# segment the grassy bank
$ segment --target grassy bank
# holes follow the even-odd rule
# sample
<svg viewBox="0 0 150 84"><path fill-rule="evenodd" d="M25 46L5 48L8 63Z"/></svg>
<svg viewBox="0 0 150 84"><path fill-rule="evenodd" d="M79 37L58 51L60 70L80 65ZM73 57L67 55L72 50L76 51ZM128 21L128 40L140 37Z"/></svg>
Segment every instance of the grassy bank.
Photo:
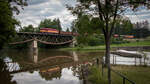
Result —
<svg viewBox="0 0 150 84"><path fill-rule="evenodd" d="M111 48L114 47L122 47L135 46L150 46L150 41L141 41L137 42L133 42L120 44L111 44ZM59 50L105 50L105 45L99 45L97 46L86 46L78 47L78 46L73 48L69 47L71 48L62 48Z"/></svg>
<svg viewBox="0 0 150 84"><path fill-rule="evenodd" d="M133 81L137 84L144 84L142 83L146 84L150 84L150 74L149 76L150 72L150 67L142 67L126 66L114 66L112 67L115 71L119 72L125 76L129 79ZM107 69L103 69L106 71L104 71L104 75L102 77L101 68L93 67L91 69L92 72L90 76L89 74L88 80L92 82L92 84L108 84L107 77ZM123 81L121 77L113 72L111 73L112 79L112 84L122 84L122 80ZM126 84L130 84L127 80L126 83Z"/></svg>

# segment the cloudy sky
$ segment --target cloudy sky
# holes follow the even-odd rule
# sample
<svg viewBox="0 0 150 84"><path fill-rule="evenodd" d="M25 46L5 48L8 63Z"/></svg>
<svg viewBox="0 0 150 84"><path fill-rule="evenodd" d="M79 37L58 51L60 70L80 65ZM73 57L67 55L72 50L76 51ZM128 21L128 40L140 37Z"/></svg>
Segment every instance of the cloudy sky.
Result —
<svg viewBox="0 0 150 84"><path fill-rule="evenodd" d="M63 30L66 30L67 27L70 27L71 24L70 24L76 17L71 14L67 9L65 5L67 4L74 5L76 4L76 0L28 0L28 6L23 8L25 9L23 10L21 10L20 14L15 16L20 22L21 20L22 26L26 26L30 24L34 25L35 27L39 24L41 20L43 20L47 18L52 19L56 18L60 18L61 24L63 28ZM147 20L150 22L150 11L147 10L143 7L142 6L140 11L135 13L136 12L132 12L129 10L127 11L129 12L124 15L128 17L129 17L132 22L134 23L138 21L142 21Z"/></svg>
<svg viewBox="0 0 150 84"><path fill-rule="evenodd" d="M143 21L147 20L150 24L150 9L149 11L146 7L142 6L140 7L139 7L138 11L134 12L130 10L132 9L127 9L125 15L127 18L128 16L131 21L132 22L134 23Z"/></svg>
<svg viewBox="0 0 150 84"><path fill-rule="evenodd" d="M48 18L50 19L59 18L62 24L61 25L63 28L64 31L68 26L69 28L71 24L70 24L76 17L71 14L67 9L65 5L67 4L71 5L75 5L76 1L75 3L75 0L28 0L28 6L23 8L25 9L23 11L22 9L19 15L15 15L15 16L22 24L22 26L26 26L30 24L34 25L35 27L38 26L39 22L40 24L40 21L45 19Z"/></svg>

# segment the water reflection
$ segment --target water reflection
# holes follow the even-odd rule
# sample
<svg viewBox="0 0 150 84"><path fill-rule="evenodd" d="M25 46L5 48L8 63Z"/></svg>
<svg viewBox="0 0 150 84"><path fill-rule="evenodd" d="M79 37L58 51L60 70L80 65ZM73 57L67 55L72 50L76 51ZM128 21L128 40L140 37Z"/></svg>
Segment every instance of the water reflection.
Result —
<svg viewBox="0 0 150 84"><path fill-rule="evenodd" d="M25 72L14 74L13 80L17 81L18 84L80 84L81 82L78 77L73 75L73 71L72 71L70 67L70 69L66 68L63 68L61 71L61 73L54 73L53 75L55 75L55 77L52 77L52 74L52 73L41 74L40 71L34 71L33 73Z"/></svg>
<svg viewBox="0 0 150 84"><path fill-rule="evenodd" d="M6 65L4 61L2 60L4 59L0 59L0 84L17 84L15 80L12 80L12 77L14 77L10 75L9 70L8 70Z"/></svg>
<svg viewBox="0 0 150 84"><path fill-rule="evenodd" d="M17 63L17 67L19 68L13 71L11 69L10 72L11 72L13 77L12 80L17 82L17 84L43 84L47 83L54 84L83 84L81 70L80 72L79 65L80 63L84 63L84 61L92 60L94 58L101 57L103 56L103 52L79 52L65 51L47 50L40 50L38 54L39 55L31 55L28 51L28 50L21 51L15 50L8 50L6 53L5 61L6 59L7 61L8 62L13 64Z"/></svg>

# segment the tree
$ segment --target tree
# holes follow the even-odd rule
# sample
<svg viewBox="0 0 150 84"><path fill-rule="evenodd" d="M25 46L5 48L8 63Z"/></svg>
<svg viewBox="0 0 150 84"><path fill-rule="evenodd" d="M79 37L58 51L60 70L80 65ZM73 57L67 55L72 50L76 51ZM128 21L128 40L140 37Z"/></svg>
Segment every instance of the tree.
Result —
<svg viewBox="0 0 150 84"><path fill-rule="evenodd" d="M98 20L100 19L96 18L90 18L90 16L84 15L77 18L77 19L72 22L72 27L71 25L72 32L77 32L79 35L77 37L78 44L83 45L92 45L92 46L96 45L101 44L99 36L98 35L98 38L96 34L100 34L102 32L98 29L101 24L99 24Z"/></svg>
<svg viewBox="0 0 150 84"><path fill-rule="evenodd" d="M25 26L18 31L21 32L34 32L35 27L34 29L33 25L27 25L29 26Z"/></svg>
<svg viewBox="0 0 150 84"><path fill-rule="evenodd" d="M121 20L120 19L116 21L116 24L114 30L114 34L125 35L131 35L133 30L133 25L130 20L123 20L125 19Z"/></svg>
<svg viewBox="0 0 150 84"><path fill-rule="evenodd" d="M15 35L15 26L19 24L19 22L13 17L13 13L16 12L16 14L20 14L19 13L18 7L20 6L22 9L24 5L25 7L27 4L25 0L0 0L0 45L1 43L0 47L0 51L4 45L9 42L11 38Z"/></svg>
<svg viewBox="0 0 150 84"><path fill-rule="evenodd" d="M140 6L142 6L139 4L143 4L145 6L149 6L149 4L148 4L150 1L148 0L77 0L79 3L74 7L67 6L69 10L71 10L73 14L75 14L79 17L83 15L89 15L95 17L97 16L99 19L99 23L103 24L103 26L99 27L103 32L105 40L106 49L105 56L105 63L108 68L108 78L109 84L111 84L111 79L110 62L110 49L111 37L113 33L115 27L116 21L119 18L121 18L121 15L119 15L127 9L125 8L130 8L134 10L135 9Z"/></svg>
<svg viewBox="0 0 150 84"><path fill-rule="evenodd" d="M66 32L70 32L69 27L68 29L67 27Z"/></svg>
<svg viewBox="0 0 150 84"><path fill-rule="evenodd" d="M62 30L61 24L59 19L53 19L55 20L47 19L43 20L45 21L41 21L38 27L41 28L51 28L56 29L60 31Z"/></svg>
<svg viewBox="0 0 150 84"><path fill-rule="evenodd" d="M75 29L79 35L78 34L77 40L80 45L88 45L88 41L90 41L88 39L90 38L88 38L90 34L91 36L92 30L92 28L90 28L90 18L86 15L84 15L79 17L78 18L75 22L75 28L77 29Z"/></svg>

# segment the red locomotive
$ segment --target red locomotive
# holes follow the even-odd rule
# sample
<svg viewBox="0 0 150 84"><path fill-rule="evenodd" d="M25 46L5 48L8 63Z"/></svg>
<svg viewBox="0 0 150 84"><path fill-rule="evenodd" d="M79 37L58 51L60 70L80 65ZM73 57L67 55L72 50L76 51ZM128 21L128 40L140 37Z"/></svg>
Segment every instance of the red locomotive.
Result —
<svg viewBox="0 0 150 84"><path fill-rule="evenodd" d="M43 33L49 33L60 34L58 33L62 34L73 35L79 35L76 33L68 32L60 31L60 33L57 29L49 28L40 28L40 32Z"/></svg>
<svg viewBox="0 0 150 84"><path fill-rule="evenodd" d="M40 32L45 33L59 33L59 31L55 29L49 28L42 28L41 27Z"/></svg>

